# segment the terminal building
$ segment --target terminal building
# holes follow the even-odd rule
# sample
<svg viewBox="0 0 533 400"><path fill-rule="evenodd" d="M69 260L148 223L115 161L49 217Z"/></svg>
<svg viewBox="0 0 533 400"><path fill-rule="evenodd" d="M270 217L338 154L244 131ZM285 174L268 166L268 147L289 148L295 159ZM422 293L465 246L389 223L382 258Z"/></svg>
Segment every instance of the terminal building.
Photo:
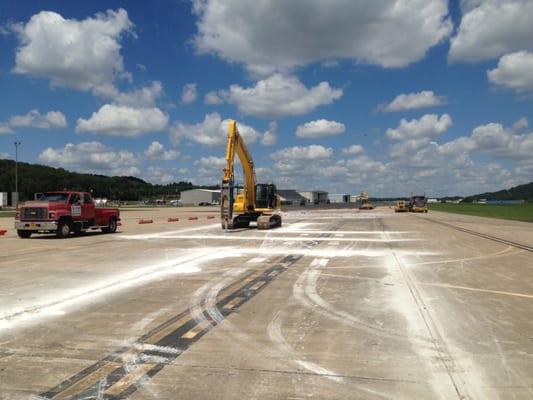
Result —
<svg viewBox="0 0 533 400"><path fill-rule="evenodd" d="M328 192L324 191L316 190L318 191L306 191L298 192L299 194L307 199L308 203L313 204L327 204L328 202Z"/></svg>
<svg viewBox="0 0 533 400"><path fill-rule="evenodd" d="M192 190L182 191L181 194L181 203L184 205L215 204L220 204L220 190L198 189L190 189Z"/></svg>
<svg viewBox="0 0 533 400"><path fill-rule="evenodd" d="M330 203L350 203L351 194L329 194L328 197Z"/></svg>
<svg viewBox="0 0 533 400"><path fill-rule="evenodd" d="M281 204L284 205L304 205L308 203L308 200L303 196L295 190L278 190L277 192L280 197Z"/></svg>

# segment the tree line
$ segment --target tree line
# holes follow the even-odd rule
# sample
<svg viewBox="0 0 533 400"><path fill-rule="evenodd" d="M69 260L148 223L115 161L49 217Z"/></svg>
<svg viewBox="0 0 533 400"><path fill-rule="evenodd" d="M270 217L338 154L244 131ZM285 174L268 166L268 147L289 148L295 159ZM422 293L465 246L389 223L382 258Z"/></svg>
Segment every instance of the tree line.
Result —
<svg viewBox="0 0 533 400"><path fill-rule="evenodd" d="M182 191L197 188L217 189L217 186L197 186L190 182L181 181L163 185L159 184L152 184L136 177L128 176L124 177L79 173L68 171L62 168L57 168L41 165L18 162L18 177L19 197L21 201L33 199L34 193L64 189L82 191L91 191L94 197L98 197L124 201L137 201L165 196L174 196ZM15 192L15 162L11 160L0 160L0 192Z"/></svg>

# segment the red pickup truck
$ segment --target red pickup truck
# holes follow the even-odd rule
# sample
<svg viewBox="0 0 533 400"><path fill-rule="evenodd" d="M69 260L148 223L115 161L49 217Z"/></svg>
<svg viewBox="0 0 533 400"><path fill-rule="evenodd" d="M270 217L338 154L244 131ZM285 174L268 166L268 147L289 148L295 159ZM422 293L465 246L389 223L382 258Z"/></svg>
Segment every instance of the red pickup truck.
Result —
<svg viewBox="0 0 533 400"><path fill-rule="evenodd" d="M15 227L20 238L28 238L34 233L55 233L58 237L66 238L72 233L80 233L90 229L100 229L105 233L115 233L120 216L118 208L106 208L96 206L91 194L87 192L67 191L58 191L38 194L35 201L29 201L18 206L15 221Z"/></svg>

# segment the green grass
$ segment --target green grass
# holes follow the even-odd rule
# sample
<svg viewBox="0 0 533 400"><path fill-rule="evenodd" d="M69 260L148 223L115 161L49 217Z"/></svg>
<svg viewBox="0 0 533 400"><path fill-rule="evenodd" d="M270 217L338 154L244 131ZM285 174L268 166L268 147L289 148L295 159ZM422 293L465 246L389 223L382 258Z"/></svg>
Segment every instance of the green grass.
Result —
<svg viewBox="0 0 533 400"><path fill-rule="evenodd" d="M0 211L0 218L3 217L7 217L5 218L11 217L15 217L15 211L11 211L12 210L8 211Z"/></svg>
<svg viewBox="0 0 533 400"><path fill-rule="evenodd" d="M533 222L533 203L527 203L519 205L497 205L475 204L467 204L436 203L434 204L429 204L429 209L431 210L455 213L461 214L478 216L502 219L516 220L520 221Z"/></svg>

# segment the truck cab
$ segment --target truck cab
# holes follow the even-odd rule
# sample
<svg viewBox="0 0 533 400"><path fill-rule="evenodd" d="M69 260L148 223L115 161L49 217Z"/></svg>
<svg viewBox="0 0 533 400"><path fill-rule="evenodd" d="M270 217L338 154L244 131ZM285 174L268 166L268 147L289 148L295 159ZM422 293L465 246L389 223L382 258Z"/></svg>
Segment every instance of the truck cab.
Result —
<svg viewBox="0 0 533 400"><path fill-rule="evenodd" d="M57 191L35 194L35 201L30 201L23 204L17 209L15 224L18 235L22 238L28 238L34 233L55 233L60 237L67 237L72 233L80 233L90 229L100 229L105 233L112 233L116 231L117 225L120 220L118 208L97 207L92 197L91 193L74 191Z"/></svg>

